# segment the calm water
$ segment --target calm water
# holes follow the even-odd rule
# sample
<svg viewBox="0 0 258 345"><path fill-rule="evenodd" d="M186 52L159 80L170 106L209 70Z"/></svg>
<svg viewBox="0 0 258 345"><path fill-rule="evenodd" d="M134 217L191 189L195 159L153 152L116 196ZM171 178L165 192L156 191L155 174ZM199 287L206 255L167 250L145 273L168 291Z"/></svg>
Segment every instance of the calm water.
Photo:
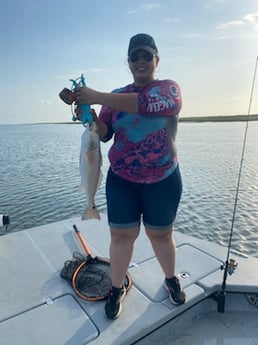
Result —
<svg viewBox="0 0 258 345"><path fill-rule="evenodd" d="M79 191L80 181L78 162L80 146L80 136L83 130L82 125L22 125L0 126L0 155L1 159L0 174L0 214L11 213L11 224L6 232L20 231L24 229L81 215L86 203L84 194ZM176 230L227 245L231 227L244 134L246 123L232 123L180 123L177 142L182 175L184 183L184 190L176 224ZM258 122L249 122L248 132L233 234L232 246L235 250L258 257L257 249L258 241ZM106 204L104 188L105 177L108 166L107 155L109 144L102 145L104 178L96 199L98 207L101 211L106 211ZM1 226L0 233L5 234L6 230Z"/></svg>

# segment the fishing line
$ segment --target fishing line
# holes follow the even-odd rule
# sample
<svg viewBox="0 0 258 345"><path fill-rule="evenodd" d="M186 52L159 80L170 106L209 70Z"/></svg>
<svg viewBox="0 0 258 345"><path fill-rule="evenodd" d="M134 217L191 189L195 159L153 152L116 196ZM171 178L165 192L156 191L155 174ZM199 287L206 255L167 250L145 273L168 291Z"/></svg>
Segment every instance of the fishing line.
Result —
<svg viewBox="0 0 258 345"><path fill-rule="evenodd" d="M242 150L240 164L238 176L237 186L236 190L234 206L232 219L231 226L229 241L226 261L224 267L224 272L222 286L222 291L220 292L221 300L221 306L219 301L220 297L218 296L219 297L218 302L218 311L220 312L224 312L225 296L225 292L227 276L229 271L229 258L232 241L233 233L235 222L236 213L238 197L239 193L240 184L242 173L243 164L247 137L249 122L250 115L252 103L255 84L257 68L258 61L258 57L257 55L252 83L250 98L248 110L245 129Z"/></svg>

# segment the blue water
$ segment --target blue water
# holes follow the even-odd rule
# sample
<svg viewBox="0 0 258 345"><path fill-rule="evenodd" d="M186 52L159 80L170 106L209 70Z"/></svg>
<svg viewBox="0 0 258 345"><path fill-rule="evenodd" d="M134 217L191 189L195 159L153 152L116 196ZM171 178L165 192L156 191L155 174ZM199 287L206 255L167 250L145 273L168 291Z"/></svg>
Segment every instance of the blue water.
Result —
<svg viewBox="0 0 258 345"><path fill-rule="evenodd" d="M7 230L0 228L0 233L13 232L81 215L86 204L85 196L80 190L79 161L80 139L83 127L76 124L47 124L43 125L0 125L0 214L11 213L11 224ZM184 190L175 226L176 230L202 238L210 240L227 246L232 225L232 221L246 122L231 122L207 123L180 123L177 141L180 163L184 186ZM232 246L235 250L258 257L258 122L250 122L248 126L247 137L235 217L233 229ZM102 144L104 178L96 197L96 202L100 211L106 211L105 189L105 177L108 166L107 153L110 143Z"/></svg>

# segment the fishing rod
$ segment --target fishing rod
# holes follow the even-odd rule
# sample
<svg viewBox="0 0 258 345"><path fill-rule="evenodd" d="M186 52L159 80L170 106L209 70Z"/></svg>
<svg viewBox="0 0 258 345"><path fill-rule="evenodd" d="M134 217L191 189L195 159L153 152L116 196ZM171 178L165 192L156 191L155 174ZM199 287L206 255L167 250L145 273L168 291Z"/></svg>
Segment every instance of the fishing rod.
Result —
<svg viewBox="0 0 258 345"><path fill-rule="evenodd" d="M232 219L231 226L230 234L226 260L221 269L224 269L223 280L221 288L221 291L218 292L216 297L218 305L218 312L223 313L225 308L226 287L226 283L228 275L233 273L237 266L237 264L233 259L229 260L229 258L231 247L235 220L237 205L238 198L243 165L247 136L248 129L252 103L255 84L256 76L258 61L258 57L257 55L252 83L250 98L248 110L245 129L244 137L241 156L237 185Z"/></svg>

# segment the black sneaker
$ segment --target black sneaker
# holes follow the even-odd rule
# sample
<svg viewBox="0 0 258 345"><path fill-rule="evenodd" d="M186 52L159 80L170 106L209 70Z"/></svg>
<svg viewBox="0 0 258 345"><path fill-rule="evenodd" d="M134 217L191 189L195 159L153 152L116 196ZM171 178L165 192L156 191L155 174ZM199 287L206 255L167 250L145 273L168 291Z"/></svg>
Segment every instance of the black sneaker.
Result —
<svg viewBox="0 0 258 345"><path fill-rule="evenodd" d="M165 289L169 292L169 298L172 303L176 305L183 304L185 303L186 297L185 293L181 288L179 280L175 275L174 277L169 279L165 278L164 285Z"/></svg>
<svg viewBox="0 0 258 345"><path fill-rule="evenodd" d="M115 319L121 314L122 308L122 302L126 294L126 287L118 288L112 286L105 306L105 312L106 314L109 319Z"/></svg>

